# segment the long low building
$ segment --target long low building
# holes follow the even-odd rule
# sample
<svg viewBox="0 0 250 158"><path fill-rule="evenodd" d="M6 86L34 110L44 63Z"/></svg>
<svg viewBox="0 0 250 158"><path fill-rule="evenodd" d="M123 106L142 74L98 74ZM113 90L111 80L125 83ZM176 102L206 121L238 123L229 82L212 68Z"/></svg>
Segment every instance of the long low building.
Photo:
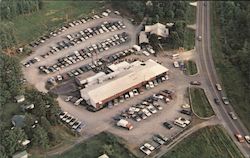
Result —
<svg viewBox="0 0 250 158"><path fill-rule="evenodd" d="M95 109L99 109L103 107L107 103L120 96L134 89L134 88L138 88L146 84L147 82L164 75L168 72L168 69L151 59L144 62L136 61L132 63L124 63L114 64L109 67L115 72L106 75L99 78L97 83L90 85L85 88L81 90L81 96L85 99L88 104L92 105Z"/></svg>

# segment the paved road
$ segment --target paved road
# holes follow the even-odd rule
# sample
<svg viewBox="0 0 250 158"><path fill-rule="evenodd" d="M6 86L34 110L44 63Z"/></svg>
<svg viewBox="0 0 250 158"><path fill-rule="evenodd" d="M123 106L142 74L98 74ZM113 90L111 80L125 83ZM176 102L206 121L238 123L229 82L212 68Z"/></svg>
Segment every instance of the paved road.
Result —
<svg viewBox="0 0 250 158"><path fill-rule="evenodd" d="M220 101L221 106L216 106L213 102L213 98L210 96L220 98L223 96L225 96L225 92L221 92L217 91L214 85L217 83L220 83L218 76L217 76L212 57L211 47L210 28L210 5L207 1L207 6L204 6L204 2L199 1L197 7L197 24L196 37L200 35L202 36L202 42L196 41L196 49L198 53L200 59L200 63L202 70L201 72L203 76L204 75L206 83L209 89L210 103L212 103L212 106L219 119L221 120L223 125L225 126L228 131L230 135L245 157L249 157L250 153L250 146L246 143L242 143L242 144L237 141L234 136L235 133L239 133L243 135L243 136L249 134L247 130L243 125L239 119L237 120L232 120L228 114L230 111L234 111L231 105L227 106L223 105L222 101Z"/></svg>

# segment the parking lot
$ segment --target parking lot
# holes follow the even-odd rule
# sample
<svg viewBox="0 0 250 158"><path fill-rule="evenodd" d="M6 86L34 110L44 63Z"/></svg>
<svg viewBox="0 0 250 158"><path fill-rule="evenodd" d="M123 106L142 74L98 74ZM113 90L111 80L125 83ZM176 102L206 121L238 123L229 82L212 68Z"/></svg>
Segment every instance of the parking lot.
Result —
<svg viewBox="0 0 250 158"><path fill-rule="evenodd" d="M64 113L60 114L62 120L70 128L79 128L75 127L81 124L83 134L87 137L92 136L106 130L124 138L128 143L129 147L140 155L145 155L139 149L141 145L147 142L154 146L160 146L151 138L155 135L160 134L168 138L170 138L184 129L174 124L174 120L180 117L191 120L191 116L181 113L182 107L180 106L189 102L185 95L187 87L192 78L185 75L180 69L174 68L173 64L174 60L161 53L156 56L149 46L148 51L144 50L137 54L135 50L131 51L136 42L137 26L132 25L127 19L112 14L109 16L95 19L85 23L80 24L64 31L59 35L51 38L40 45L34 48L34 53L22 62L23 63L35 58L39 58L39 60L27 67L23 67L24 74L27 81L35 86L38 90L46 92L45 85L48 79L54 79L58 84L53 91L59 94L58 100L59 104L63 111L67 113L70 117L64 118ZM113 105L96 112L90 112L83 106L79 105L75 105L79 96L78 86L74 81L74 77L92 71L95 73L101 70L105 71L105 66L121 60L133 61L136 60L147 61L145 60L152 59L160 63L164 66L169 69L168 79L164 82L160 82L153 87L143 88L143 94L139 94L131 98L126 99L122 102L118 101ZM117 121L113 118L135 105L143 102L147 98L154 96L165 90L169 90L174 92L174 97L167 103L160 98L157 102L162 109L161 110L154 105L150 107L145 106L151 116L146 118L139 121L137 119L142 116L138 114L137 118L126 118L133 126L132 130L128 130L124 128L116 126ZM117 30L97 34L90 38L76 44L70 47L59 50L58 53L51 54L46 57L41 57L54 47L60 45L57 43L65 40L72 41L66 35L74 36L82 30L102 25L105 21L112 22L121 21L125 27ZM90 48L90 46L94 49L93 45L97 46L100 42L110 39L116 35L124 33L123 32L127 34L128 40L121 44L117 44L110 46L108 50L97 50L90 56L85 58L85 50ZM45 66L50 66L58 64L54 71L46 68L50 72L46 73L43 69L38 67ZM73 102L65 101L70 95L78 97ZM166 121L172 125L172 129L167 128L162 124ZM184 54L182 55L185 59L190 57ZM74 56L70 56L73 52Z"/></svg>

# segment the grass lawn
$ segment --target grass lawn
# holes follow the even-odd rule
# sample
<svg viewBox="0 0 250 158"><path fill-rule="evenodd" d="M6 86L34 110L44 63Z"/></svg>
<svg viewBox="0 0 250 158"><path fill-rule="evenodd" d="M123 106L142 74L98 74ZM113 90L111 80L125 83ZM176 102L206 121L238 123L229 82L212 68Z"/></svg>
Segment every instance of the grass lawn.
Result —
<svg viewBox="0 0 250 158"><path fill-rule="evenodd" d="M216 69L223 84L223 88L224 88L231 103L231 104L245 126L250 130L250 126L249 122L250 118L249 112L250 114L250 107L249 109L250 103L250 90L246 88L245 83L247 83L240 71L239 71L237 67L233 66L224 55L222 52L220 40L221 36L219 22L219 16L216 15L215 10L215 5L217 4L212 2L211 17L212 17L211 22L211 32L212 44L213 59L215 63Z"/></svg>
<svg viewBox="0 0 250 158"><path fill-rule="evenodd" d="M77 145L70 150L60 155L54 156L51 158L96 158L101 155L105 153L109 156L113 158L135 158L135 157L128 149L124 147L123 140L120 138L116 137L112 134L103 132L87 140L81 144Z"/></svg>
<svg viewBox="0 0 250 158"><path fill-rule="evenodd" d="M190 90L190 95L189 93L191 100L193 109L196 114L201 117L209 117L215 114L214 113L214 112L209 102L203 89L201 88L196 88L192 87L188 90Z"/></svg>
<svg viewBox="0 0 250 158"><path fill-rule="evenodd" d="M100 2L94 1L44 1L43 9L37 12L35 12L31 14L18 16L12 20L15 30L15 34L19 44L26 44L36 39L40 36L62 25L66 22L88 15L90 13L92 13L93 9L99 9L104 5Z"/></svg>
<svg viewBox="0 0 250 158"><path fill-rule="evenodd" d="M211 127L206 127L197 131L186 138L163 156L161 157L164 158L193 158L197 157L202 158L243 158L243 156L237 147L233 142L226 132L225 129L220 126L209 126Z"/></svg>
<svg viewBox="0 0 250 158"><path fill-rule="evenodd" d="M195 62L191 60L186 61L184 62L186 70L185 73L188 75L193 75L197 73L198 71L197 72L197 67Z"/></svg>

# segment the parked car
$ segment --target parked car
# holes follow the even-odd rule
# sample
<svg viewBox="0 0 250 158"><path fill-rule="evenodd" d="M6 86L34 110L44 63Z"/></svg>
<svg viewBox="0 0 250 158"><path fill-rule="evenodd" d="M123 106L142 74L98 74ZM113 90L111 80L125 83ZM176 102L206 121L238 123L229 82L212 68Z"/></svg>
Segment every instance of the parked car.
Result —
<svg viewBox="0 0 250 158"><path fill-rule="evenodd" d="M148 143L145 143L144 146L150 150L152 151L156 148L155 147Z"/></svg>
<svg viewBox="0 0 250 158"><path fill-rule="evenodd" d="M155 135L164 141L167 142L169 139L165 136L161 134L157 134L159 135Z"/></svg>
<svg viewBox="0 0 250 158"><path fill-rule="evenodd" d="M191 115L192 114L191 110L188 110L184 109L180 111L182 113L187 115Z"/></svg>
<svg viewBox="0 0 250 158"><path fill-rule="evenodd" d="M193 85L201 85L201 82L199 81L191 81L190 84Z"/></svg>
<svg viewBox="0 0 250 158"><path fill-rule="evenodd" d="M73 97L74 96L68 96L65 100L65 102L69 102Z"/></svg>
<svg viewBox="0 0 250 158"><path fill-rule="evenodd" d="M163 140L156 136L153 136L153 140L159 144L162 145L165 143Z"/></svg>
<svg viewBox="0 0 250 158"><path fill-rule="evenodd" d="M172 129L173 127L170 123L166 122L164 122L163 125L168 129Z"/></svg>
<svg viewBox="0 0 250 158"><path fill-rule="evenodd" d="M140 150L147 155L150 155L151 153L151 152L148 148L143 145L143 146L140 147Z"/></svg>

